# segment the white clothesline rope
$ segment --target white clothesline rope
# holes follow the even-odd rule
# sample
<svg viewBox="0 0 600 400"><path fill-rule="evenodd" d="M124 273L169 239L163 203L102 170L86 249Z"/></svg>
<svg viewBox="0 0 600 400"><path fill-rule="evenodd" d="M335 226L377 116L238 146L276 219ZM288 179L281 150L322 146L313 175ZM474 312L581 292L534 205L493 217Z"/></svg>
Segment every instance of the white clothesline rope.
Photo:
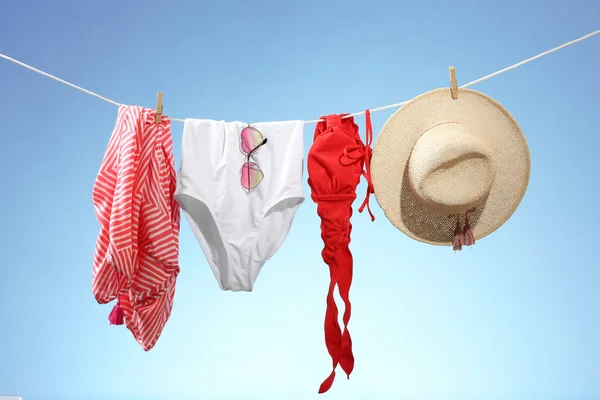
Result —
<svg viewBox="0 0 600 400"><path fill-rule="evenodd" d="M459 88L465 88L476 84L518 67L552 53L569 46L587 39L593 36L600 34L600 30L598 30L549 50L510 66L485 76L461 86ZM52 75L12 58L0 53L0 57L28 69L90 95L113 105L118 106L122 104L102 96ZM409 102L410 100L371 109L370 112L375 112L399 107ZM363 115L366 111L361 111L345 116L347 117ZM170 121L183 122L186 119L178 118L174 118L170 117ZM316 123L322 120L311 120L304 123Z"/></svg>

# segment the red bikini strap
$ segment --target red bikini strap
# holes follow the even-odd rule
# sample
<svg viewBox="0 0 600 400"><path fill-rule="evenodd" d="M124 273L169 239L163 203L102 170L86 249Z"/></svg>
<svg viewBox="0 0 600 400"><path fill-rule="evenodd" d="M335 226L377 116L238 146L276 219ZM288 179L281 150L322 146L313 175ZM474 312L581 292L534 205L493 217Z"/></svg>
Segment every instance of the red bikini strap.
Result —
<svg viewBox="0 0 600 400"><path fill-rule="evenodd" d="M365 207L366 206L371 217L371 220L374 222L375 218L372 212L371 212L369 203L370 195L374 192L374 188L371 180L370 165L371 158L372 154L372 148L371 148L373 137L372 126L370 114L370 110L367 109L365 112L366 120L366 140L364 154L364 160L365 170L363 170L363 175L367 181L367 190L365 199L362 204L358 210L361 214Z"/></svg>
<svg viewBox="0 0 600 400"><path fill-rule="evenodd" d="M349 291L351 286L353 271L353 260L352 255L349 249L350 237L352 227L349 221L348 226L343 238L337 243L335 251L330 264L330 271L331 279L327 297L327 307L324 327L326 344L329 353L332 359L332 371L328 377L324 380L319 388L319 394L324 393L329 390L332 385L336 375L335 370L339 363L346 374L348 379L354 367L354 358L352 350L352 342L348 326L351 314L351 305L349 297ZM336 283L338 288L340 296L345 305L345 310L343 316L344 329L342 333L338 320L338 310L333 296Z"/></svg>

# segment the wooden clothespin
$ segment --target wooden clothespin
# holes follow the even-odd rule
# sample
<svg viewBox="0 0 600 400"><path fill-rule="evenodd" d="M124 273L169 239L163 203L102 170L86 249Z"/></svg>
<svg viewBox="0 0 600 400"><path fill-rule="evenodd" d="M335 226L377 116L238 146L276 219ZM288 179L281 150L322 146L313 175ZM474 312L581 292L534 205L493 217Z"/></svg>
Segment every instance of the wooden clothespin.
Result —
<svg viewBox="0 0 600 400"><path fill-rule="evenodd" d="M452 99L457 99L458 95L458 90L456 77L455 68L452 66L450 66L449 69L451 85L451 95Z"/></svg>
<svg viewBox="0 0 600 400"><path fill-rule="evenodd" d="M162 116L163 112L163 94L162 92L158 92L157 97L156 116L155 122L158 124L161 123Z"/></svg>

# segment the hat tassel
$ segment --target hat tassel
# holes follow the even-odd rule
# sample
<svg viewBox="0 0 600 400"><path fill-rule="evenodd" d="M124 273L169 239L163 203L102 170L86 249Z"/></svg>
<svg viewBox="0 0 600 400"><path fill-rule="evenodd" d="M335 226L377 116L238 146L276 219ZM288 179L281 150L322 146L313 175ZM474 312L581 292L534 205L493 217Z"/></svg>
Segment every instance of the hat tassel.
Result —
<svg viewBox="0 0 600 400"><path fill-rule="evenodd" d="M468 212L474 211L474 208L465 212L465 222L464 227L465 228L461 229L460 224L460 216L456 214L456 227L454 232L453 241L453 251L461 251L463 246L471 246L475 244L475 240L473 232L470 223L469 224Z"/></svg>
<svg viewBox="0 0 600 400"><path fill-rule="evenodd" d="M457 216L456 227L455 229L453 241L453 250L456 251L461 251L464 239L464 235L460 227L460 222L458 214Z"/></svg>
<svg viewBox="0 0 600 400"><path fill-rule="evenodd" d="M469 214L465 213L465 223L463 231L463 244L466 246L470 246L475 244L475 240L472 229L469 223L468 215Z"/></svg>

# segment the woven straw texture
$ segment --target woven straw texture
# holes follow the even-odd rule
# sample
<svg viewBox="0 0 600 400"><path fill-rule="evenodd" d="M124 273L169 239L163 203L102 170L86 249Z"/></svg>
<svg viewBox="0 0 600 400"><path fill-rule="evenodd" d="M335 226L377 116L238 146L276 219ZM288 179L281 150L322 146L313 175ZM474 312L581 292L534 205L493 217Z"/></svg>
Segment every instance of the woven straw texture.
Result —
<svg viewBox="0 0 600 400"><path fill-rule="evenodd" d="M384 125L375 142L371 163L371 174L376 200L392 224L413 239L430 244L451 246L457 217L451 218L446 214L436 211L419 201L409 182L408 167L413 148L422 134L436 125L453 122L465 125L469 131L484 141L490 150L495 175L487 196L475 206L475 210L469 213L469 219L475 239L480 239L495 231L509 219L519 205L527 189L530 173L530 152L525 138L518 124L505 108L493 99L479 92L468 89L459 89L457 100L452 99L450 88L440 88L416 97L392 115ZM460 215L461 227L464 222L464 215ZM460 186L453 189L460 192ZM449 192L448 199L453 197Z"/></svg>

